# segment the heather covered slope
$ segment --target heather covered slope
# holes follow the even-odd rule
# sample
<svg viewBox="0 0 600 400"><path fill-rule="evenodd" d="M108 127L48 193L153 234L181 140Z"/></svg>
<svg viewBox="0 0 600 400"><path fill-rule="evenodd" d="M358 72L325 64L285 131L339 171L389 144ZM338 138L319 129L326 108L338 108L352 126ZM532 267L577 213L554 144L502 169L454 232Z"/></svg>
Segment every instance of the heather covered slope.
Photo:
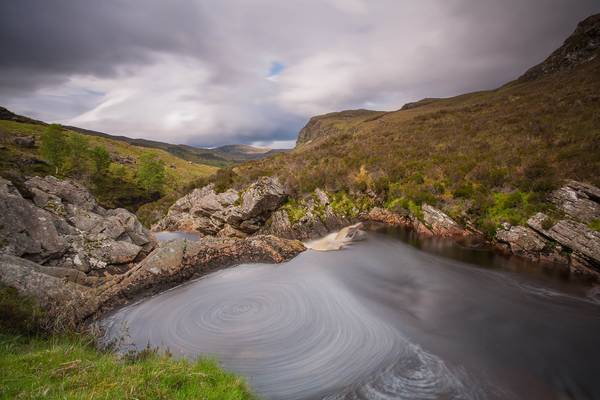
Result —
<svg viewBox="0 0 600 400"><path fill-rule="evenodd" d="M491 234L500 222L522 223L536 211L548 209L546 195L566 178L600 185L600 17L594 16L582 22L572 37L546 61L533 69L524 77L495 90L472 93L446 99L427 99L394 112L341 112L313 118L303 130L293 152L245 164L234 168L235 175L227 178L234 184L253 180L262 175L277 175L298 198L318 187L333 192L345 191L357 198L374 195L389 207L399 207L416 211L422 203L434 204L459 221L470 221Z"/></svg>

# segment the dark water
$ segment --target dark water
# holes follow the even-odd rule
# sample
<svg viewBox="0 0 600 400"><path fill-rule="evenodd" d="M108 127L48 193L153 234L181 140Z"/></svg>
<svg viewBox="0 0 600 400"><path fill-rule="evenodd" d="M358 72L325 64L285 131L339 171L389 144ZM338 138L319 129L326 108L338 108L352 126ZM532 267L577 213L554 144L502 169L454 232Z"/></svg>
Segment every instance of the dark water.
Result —
<svg viewBox="0 0 600 400"><path fill-rule="evenodd" d="M189 356L207 355L217 357L225 368L245 375L254 391L268 399L600 399L600 305L586 293L586 287L540 273L540 267L510 261L486 252L467 250L443 241L415 241L407 236L398 237L370 232L367 240L340 251L328 252L307 251L288 263L277 265L245 265L221 271L126 308L106 320L109 338L125 335L121 347L159 346L176 355Z"/></svg>

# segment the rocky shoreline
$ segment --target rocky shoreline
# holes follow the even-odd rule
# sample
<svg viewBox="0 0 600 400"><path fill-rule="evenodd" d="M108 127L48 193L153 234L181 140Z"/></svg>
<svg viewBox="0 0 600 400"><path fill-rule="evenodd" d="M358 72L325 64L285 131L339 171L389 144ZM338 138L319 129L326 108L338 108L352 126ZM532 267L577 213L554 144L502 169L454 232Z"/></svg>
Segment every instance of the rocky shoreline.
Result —
<svg viewBox="0 0 600 400"><path fill-rule="evenodd" d="M419 217L407 212L401 213L375 206L365 211L352 210L352 214L339 213L329 193L318 189L292 208L286 191L276 178L263 177L240 191L231 189L219 194L212 184L195 190L177 201L165 217L152 227L153 231L192 231L201 236L198 241L174 240L159 244L152 233L141 225L136 216L123 209L106 210L97 205L92 195L82 185L49 177L28 179L19 191L7 180L0 180L0 281L26 295L35 297L47 312L48 324L54 328L75 327L104 313L146 295L154 294L215 270L243 263L261 262L278 263L288 260L306 249L300 240L315 239L356 222L371 222L410 229L425 237L443 237L458 241L473 240L484 242L484 236L474 229L462 226L438 208L423 203ZM503 224L492 241L485 242L501 252L566 270L573 275L600 282L600 233L590 228L590 222L600 219L600 189L583 183L570 181L549 196L556 210L554 217L541 213L532 216L524 227Z"/></svg>

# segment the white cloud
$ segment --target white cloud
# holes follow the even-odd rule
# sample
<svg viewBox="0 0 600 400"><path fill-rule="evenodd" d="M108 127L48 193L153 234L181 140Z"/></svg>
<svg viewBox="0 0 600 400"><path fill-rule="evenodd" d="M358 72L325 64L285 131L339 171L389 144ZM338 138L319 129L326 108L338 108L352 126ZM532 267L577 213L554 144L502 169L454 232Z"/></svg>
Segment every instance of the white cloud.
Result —
<svg viewBox="0 0 600 400"><path fill-rule="evenodd" d="M8 57L3 60L23 60L39 66L40 46L67 41L78 52L74 57L60 56L48 63L53 68L38 76L20 93L15 82L25 82L30 70L0 63L0 90L6 81L10 90L0 93L0 103L33 116L111 133L173 142L213 146L228 143L270 143L289 145L302 125L312 115L351 108L398 109L405 102L427 97L446 96L495 86L512 79L557 47L580 19L598 9L593 0L581 0L576 8L570 0L507 0L501 3L491 0L406 1L388 0L306 0L299 2L268 0L208 0L178 1L176 6L166 7L161 0L144 0L143 6L133 0L125 7L112 7L102 2L93 3L95 13L85 7L68 8L75 24L62 28L57 25L45 26L49 41L36 41L35 23L21 35L32 35L14 43L20 57ZM24 9L33 18L42 3ZM5 26L20 29L18 24L0 22L0 34ZM53 48L43 48L48 58L57 51ZM90 35L88 26L93 26L98 35Z"/></svg>

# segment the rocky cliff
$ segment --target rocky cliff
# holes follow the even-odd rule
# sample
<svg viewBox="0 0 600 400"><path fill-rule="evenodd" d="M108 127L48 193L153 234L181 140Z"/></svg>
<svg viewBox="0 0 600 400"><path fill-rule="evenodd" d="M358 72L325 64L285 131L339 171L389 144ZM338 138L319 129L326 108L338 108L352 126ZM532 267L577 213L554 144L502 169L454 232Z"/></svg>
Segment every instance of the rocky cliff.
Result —
<svg viewBox="0 0 600 400"><path fill-rule="evenodd" d="M362 122L376 117L383 114L382 112L361 109L359 110L349 110L340 112L336 112L318 116L312 117L299 133L296 144L299 145L310 142L315 139L328 136L339 133L348 132L349 128Z"/></svg>
<svg viewBox="0 0 600 400"><path fill-rule="evenodd" d="M562 46L551 54L544 62L529 69L518 81L525 81L532 80L561 71L566 71L571 70L578 66L589 62L597 58L600 52L600 14L591 16L579 23L574 33L566 40Z"/></svg>
<svg viewBox="0 0 600 400"><path fill-rule="evenodd" d="M513 226L506 224L496 232L496 237L500 248L513 254L527 258L534 261L556 263L568 265L572 273L591 277L600 280L600 233L594 225L600 220L600 189L592 185L574 181L568 181L565 185L551 194L550 199L559 213L559 217L547 215L541 212L534 215L527 221L527 226Z"/></svg>

